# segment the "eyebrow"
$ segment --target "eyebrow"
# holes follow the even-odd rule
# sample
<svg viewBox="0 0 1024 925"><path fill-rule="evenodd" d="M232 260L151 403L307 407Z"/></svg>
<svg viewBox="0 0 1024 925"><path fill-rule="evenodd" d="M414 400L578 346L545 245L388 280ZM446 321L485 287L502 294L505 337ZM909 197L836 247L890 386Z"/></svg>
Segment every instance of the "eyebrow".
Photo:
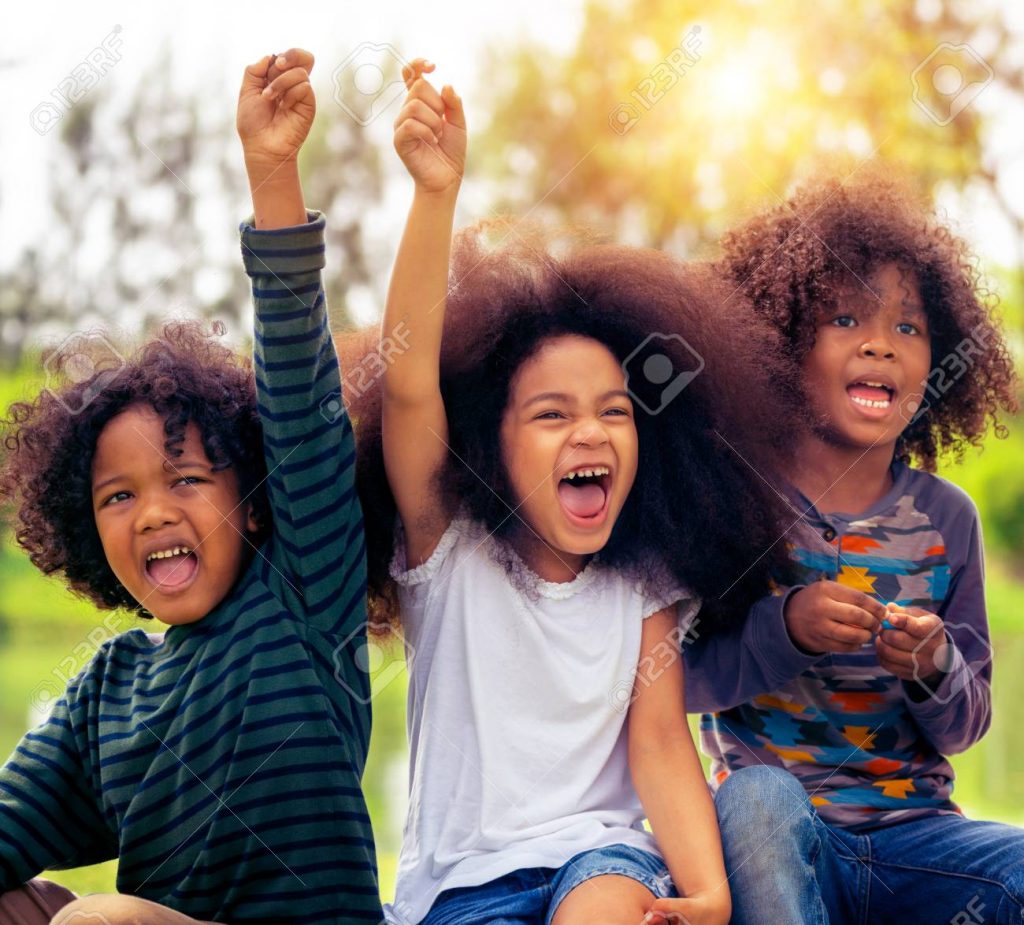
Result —
<svg viewBox="0 0 1024 925"><path fill-rule="evenodd" d="M189 468L197 468L214 471L212 465L199 460L187 459L181 459L173 461L172 466L174 471ZM104 480L98 483L92 487L92 492L97 493L107 486L116 482L123 480L127 480L128 476L119 473Z"/></svg>
<svg viewBox="0 0 1024 925"><path fill-rule="evenodd" d="M525 408L533 404L546 401L559 402L567 404L574 404L576 401L575 397L566 393L549 391L537 394L525 402L521 407ZM602 402L614 397L630 398L629 393L621 389L610 390L598 397L598 401Z"/></svg>

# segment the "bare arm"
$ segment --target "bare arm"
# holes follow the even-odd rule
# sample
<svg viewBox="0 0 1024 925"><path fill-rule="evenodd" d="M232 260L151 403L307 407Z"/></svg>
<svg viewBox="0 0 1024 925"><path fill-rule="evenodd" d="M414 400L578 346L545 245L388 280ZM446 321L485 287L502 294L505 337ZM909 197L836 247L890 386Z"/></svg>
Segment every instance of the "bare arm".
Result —
<svg viewBox="0 0 1024 925"><path fill-rule="evenodd" d="M447 456L448 426L440 389L439 367L455 206L465 158L466 133L461 101L449 86L438 93L420 74L433 67L418 59L406 73L409 94L395 125L395 147L415 181L414 198L394 266L382 326L383 337L403 323L408 331L408 348L393 359L383 378L383 438L385 467L405 533L407 566L414 567L429 557L447 525L447 516L434 489L434 479Z"/></svg>
<svg viewBox="0 0 1024 925"><path fill-rule="evenodd" d="M648 618L644 623L639 664L657 667L637 673L629 716L629 760L633 780L661 851L682 899L656 900L651 911L669 921L676 912L695 925L726 925L732 910L715 809L686 720L682 658L678 651L676 608L671 606Z"/></svg>

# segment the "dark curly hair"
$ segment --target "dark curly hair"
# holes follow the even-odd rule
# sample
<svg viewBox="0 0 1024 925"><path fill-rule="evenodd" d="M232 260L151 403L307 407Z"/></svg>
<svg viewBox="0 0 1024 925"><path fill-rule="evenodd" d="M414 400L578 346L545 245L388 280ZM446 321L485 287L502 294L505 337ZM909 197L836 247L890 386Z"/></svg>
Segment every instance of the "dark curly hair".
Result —
<svg viewBox="0 0 1024 925"><path fill-rule="evenodd" d="M572 242L562 251L543 233L491 222L463 231L455 240L441 358L441 386L448 419L451 451L438 477L440 494L450 514L460 507L503 542L512 541L518 519L509 514L517 504L500 450L500 426L515 372L550 338L574 334L598 340L625 365L634 402L640 452L635 483L600 559L645 580L665 573L703 598L702 631L741 619L751 602L768 591L772 569L789 574L782 538L794 519L792 511L769 485L780 449L791 445L799 414L776 384L792 381L793 372L777 334L723 287L709 266L685 265L658 251ZM357 479L366 517L371 621L392 631L399 623L396 589L387 572L395 540L396 507L384 473L381 430L380 380L364 391L346 393L357 433ZM338 349L347 370L363 366L379 344L376 330L338 336ZM665 387L644 377L645 361L661 354L670 358L674 382L686 387L666 403ZM495 234L506 242L494 247Z"/></svg>
<svg viewBox="0 0 1024 925"><path fill-rule="evenodd" d="M936 388L927 389L928 406L912 420L897 442L896 457L934 472L938 456L950 452L959 459L968 445L978 445L991 422L998 437L1006 436L1006 428L998 420L1000 409L1013 413L1018 407L1014 364L994 315L997 299L987 288L967 245L937 218L932 208L887 166L876 164L861 168L854 179L842 180L833 175L820 175L807 182L783 203L756 215L723 236L721 269L790 344L799 362L813 347L818 314L832 309L844 295L863 286L883 265L894 264L916 281L929 323L934 370L940 372L943 358L970 356L970 370L941 395Z"/></svg>
<svg viewBox="0 0 1024 925"><path fill-rule="evenodd" d="M242 358L213 339L224 333L218 324L208 334L198 322L177 321L164 324L160 336L148 340L134 353L124 358L103 335L96 334L67 341L63 347L43 358L49 381L34 401L12 403L2 424L5 455L0 473L0 495L15 503L14 536L44 574L60 573L71 591L104 609L125 608L146 617L150 615L120 584L106 560L92 510L91 471L97 440L106 423L131 405L149 405L165 419L165 449L170 457L180 456L188 422L198 425L204 450L215 469L234 468L241 497L252 504L259 529L252 541L257 546L270 534L271 514L263 483L266 471L251 359ZM75 370L88 370L88 376L75 376Z"/></svg>

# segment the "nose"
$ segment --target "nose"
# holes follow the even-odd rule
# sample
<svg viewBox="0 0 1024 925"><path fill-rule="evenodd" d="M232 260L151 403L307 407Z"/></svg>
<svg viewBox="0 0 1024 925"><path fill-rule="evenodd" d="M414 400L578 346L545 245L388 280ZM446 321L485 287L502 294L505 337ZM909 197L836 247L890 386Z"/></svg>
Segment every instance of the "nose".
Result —
<svg viewBox="0 0 1024 925"><path fill-rule="evenodd" d="M858 355L862 358L866 358L892 360L896 360L896 353L892 342L882 330L871 332L869 338L858 348Z"/></svg>
<svg viewBox="0 0 1024 925"><path fill-rule="evenodd" d="M157 530L165 526L177 524L181 521L181 511L172 499L162 492L154 492L141 497L136 519L136 528L138 532L142 533L152 530Z"/></svg>
<svg viewBox="0 0 1024 925"><path fill-rule="evenodd" d="M608 442L607 433L599 420L592 418L588 418L580 422L574 431L571 440L573 446L582 447L594 447L602 445Z"/></svg>

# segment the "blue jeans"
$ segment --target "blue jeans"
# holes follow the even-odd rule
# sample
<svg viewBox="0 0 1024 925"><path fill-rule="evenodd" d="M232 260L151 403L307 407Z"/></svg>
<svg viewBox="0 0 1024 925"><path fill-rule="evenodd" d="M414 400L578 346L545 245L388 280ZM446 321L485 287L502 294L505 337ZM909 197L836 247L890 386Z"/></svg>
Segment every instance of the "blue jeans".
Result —
<svg viewBox="0 0 1024 925"><path fill-rule="evenodd" d="M902 822L859 835L824 823L814 810L800 782L780 767L757 766L737 770L724 781L715 797L733 903L733 925L753 923L851 923L869 925L982 925L1024 924L1024 829L992 822L970 820L954 815L938 815Z"/></svg>
<svg viewBox="0 0 1024 925"><path fill-rule="evenodd" d="M658 898L678 896L662 859L655 855L626 845L619 844L578 853L560 868L525 868L478 886L449 889L441 893L420 925L467 925L472 922L490 925L549 925L559 905L574 888L594 877L609 874L626 876L643 884Z"/></svg>

